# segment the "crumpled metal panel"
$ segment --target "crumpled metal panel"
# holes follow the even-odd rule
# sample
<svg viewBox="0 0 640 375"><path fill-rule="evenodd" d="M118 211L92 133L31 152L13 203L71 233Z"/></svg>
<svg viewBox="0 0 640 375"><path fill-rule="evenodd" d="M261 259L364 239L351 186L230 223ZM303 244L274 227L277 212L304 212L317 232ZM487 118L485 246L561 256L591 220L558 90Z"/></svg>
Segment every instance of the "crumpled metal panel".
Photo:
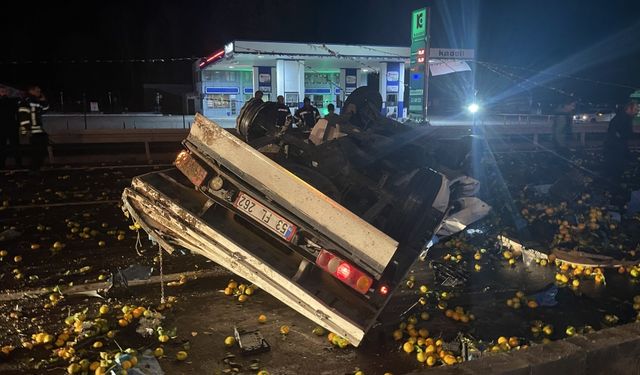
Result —
<svg viewBox="0 0 640 375"><path fill-rule="evenodd" d="M365 331L363 327L341 315L334 309L326 305L290 279L256 257L245 249L192 214L139 178L134 178L131 188L124 189L122 201L124 208L143 229L161 243L165 242L165 237L170 237L171 241L196 253L204 256L243 278L248 280L314 322L348 339L351 344L357 347L363 338Z"/></svg>

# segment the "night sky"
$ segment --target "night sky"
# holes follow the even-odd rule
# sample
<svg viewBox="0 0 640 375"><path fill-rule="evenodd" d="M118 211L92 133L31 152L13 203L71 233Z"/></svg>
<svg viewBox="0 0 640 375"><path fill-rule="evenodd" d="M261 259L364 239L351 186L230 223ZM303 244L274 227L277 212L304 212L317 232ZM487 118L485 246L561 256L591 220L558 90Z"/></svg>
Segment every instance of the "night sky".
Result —
<svg viewBox="0 0 640 375"><path fill-rule="evenodd" d="M533 87L538 94L565 92L587 101L622 101L633 89L567 79L558 79L557 75L568 74L605 82L640 87L640 1L530 0L352 1L289 1L285 0L227 1L157 1L62 2L16 2L16 17L3 13L2 53L0 57L0 82L18 86L31 82L40 83L46 91L89 92L96 95L108 89L131 95L144 83L191 83L191 65L187 62L161 63L69 63L74 60L202 57L233 39L384 45L409 45L410 11L427 5L432 8L432 47L476 48L478 61L503 65L502 69L514 75L509 79L478 66L476 86L480 97L508 97L530 88L525 84L514 88L514 77L529 77L548 88ZM456 90L456 80L470 80L463 76L447 80L440 88Z"/></svg>

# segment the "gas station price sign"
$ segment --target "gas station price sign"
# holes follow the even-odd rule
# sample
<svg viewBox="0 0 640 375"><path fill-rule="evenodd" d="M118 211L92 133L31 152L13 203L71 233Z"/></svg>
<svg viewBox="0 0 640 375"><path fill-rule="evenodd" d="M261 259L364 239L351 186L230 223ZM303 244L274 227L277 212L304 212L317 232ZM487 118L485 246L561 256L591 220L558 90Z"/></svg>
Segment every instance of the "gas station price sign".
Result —
<svg viewBox="0 0 640 375"><path fill-rule="evenodd" d="M421 48L417 50L417 63L420 64L424 64L425 62L425 49L423 48Z"/></svg>

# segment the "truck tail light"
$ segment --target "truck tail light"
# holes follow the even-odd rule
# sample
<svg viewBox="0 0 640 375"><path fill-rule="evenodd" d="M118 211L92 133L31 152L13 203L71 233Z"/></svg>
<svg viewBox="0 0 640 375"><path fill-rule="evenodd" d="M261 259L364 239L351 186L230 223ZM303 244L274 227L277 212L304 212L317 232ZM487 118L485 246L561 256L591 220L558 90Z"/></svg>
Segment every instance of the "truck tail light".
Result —
<svg viewBox="0 0 640 375"><path fill-rule="evenodd" d="M380 295L385 296L388 294L389 290L388 286L384 285L383 285L379 287L378 291Z"/></svg>
<svg viewBox="0 0 640 375"><path fill-rule="evenodd" d="M185 150L182 150L178 155L175 162L176 167L196 186L201 186L207 176L207 172L205 168L194 158Z"/></svg>
<svg viewBox="0 0 640 375"><path fill-rule="evenodd" d="M322 250L316 259L316 264L321 268L329 273L336 278L357 291L363 294L367 293L373 283L373 279L362 271L346 261L326 250Z"/></svg>

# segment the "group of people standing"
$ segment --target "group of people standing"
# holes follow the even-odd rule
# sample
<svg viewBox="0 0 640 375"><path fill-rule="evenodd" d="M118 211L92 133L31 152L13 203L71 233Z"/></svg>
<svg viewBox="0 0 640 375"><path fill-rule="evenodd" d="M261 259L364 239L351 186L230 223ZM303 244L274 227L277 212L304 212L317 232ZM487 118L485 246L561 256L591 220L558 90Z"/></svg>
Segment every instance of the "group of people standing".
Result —
<svg viewBox="0 0 640 375"><path fill-rule="evenodd" d="M276 125L280 127L284 126L287 120L291 121L296 124L297 127L304 130L311 130L315 124L321 117L318 109L311 104L311 100L307 97L304 98L302 107L298 108L292 116L290 108L286 104L283 96L279 95L276 100L278 113ZM328 119L329 123L335 122L338 116L335 112L335 106L331 103L327 105L328 114L323 118ZM258 100L262 101L263 94L262 91L256 91L252 100Z"/></svg>
<svg viewBox="0 0 640 375"><path fill-rule="evenodd" d="M23 168L23 148L21 144L28 140L29 147L27 148L30 161L30 168L35 171L40 169L47 155L48 136L43 126L42 114L49 109L47 100L40 87L36 85L28 86L25 97L11 97L7 88L0 86L0 169L5 169L8 156L13 156L16 168ZM21 138L26 141L21 143Z"/></svg>

